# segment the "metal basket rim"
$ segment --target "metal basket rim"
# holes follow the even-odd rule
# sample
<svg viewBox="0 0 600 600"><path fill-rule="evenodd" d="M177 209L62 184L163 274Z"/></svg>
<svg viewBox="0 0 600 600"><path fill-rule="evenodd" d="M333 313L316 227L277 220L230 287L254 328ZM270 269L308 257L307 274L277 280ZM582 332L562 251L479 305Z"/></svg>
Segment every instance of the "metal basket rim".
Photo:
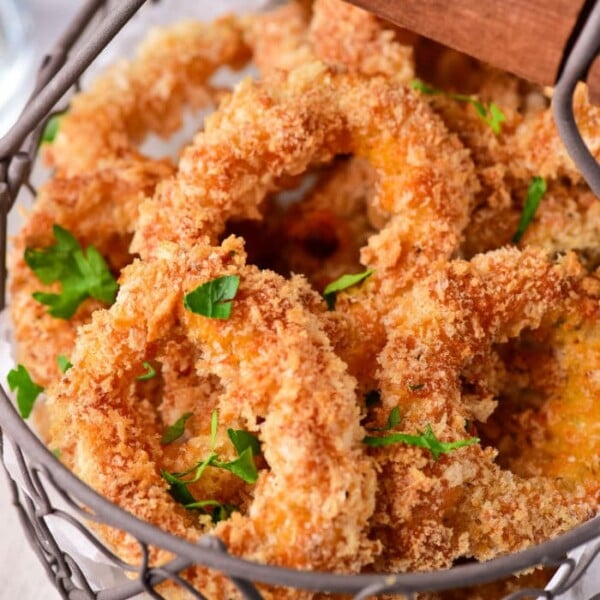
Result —
<svg viewBox="0 0 600 600"><path fill-rule="evenodd" d="M569 552L600 536L600 515L593 518L554 538L532 547L487 561L456 566L438 571L370 574L347 574L301 570L263 564L230 555L209 544L195 544L139 519L101 495L62 464L37 437L16 411L4 384L0 384L0 431L22 450L29 460L49 473L55 483L61 486L101 517L109 516L116 526L140 539L210 568L225 572L232 576L275 585L285 585L308 590L321 590L325 587L332 592L357 592L371 586L382 586L390 592L408 589L432 591L465 587L497 580L541 564L554 565ZM35 126L29 124L27 136L39 128L37 124L45 112L37 105L37 118L28 117ZM9 161L20 153L18 149L1 158ZM131 2L139 7L145 0L128 0L123 6ZM82 71L85 66L80 60L79 66ZM95 4L101 5L103 0L95 0ZM4 205L1 210L9 212L8 207Z"/></svg>
<svg viewBox="0 0 600 600"><path fill-rule="evenodd" d="M412 589L443 590L490 582L541 564L554 565L559 558L598 537L600 533L600 514L553 539L521 551L482 562L460 565L437 571L420 572L367 574L343 574L300 570L263 564L230 555L209 545L195 544L167 532L136 517L104 497L64 466L50 450L43 444L17 412L3 384L0 387L0 427L10 440L24 450L30 461L47 470L55 483L61 486L100 517L110 517L116 526L153 545L158 546L209 568L214 568L240 578L246 578L268 584L280 585L283 577L289 585L304 589L321 589L324 583L329 590L342 592L359 591L368 586L384 584L392 590ZM314 584L318 575L319 585Z"/></svg>

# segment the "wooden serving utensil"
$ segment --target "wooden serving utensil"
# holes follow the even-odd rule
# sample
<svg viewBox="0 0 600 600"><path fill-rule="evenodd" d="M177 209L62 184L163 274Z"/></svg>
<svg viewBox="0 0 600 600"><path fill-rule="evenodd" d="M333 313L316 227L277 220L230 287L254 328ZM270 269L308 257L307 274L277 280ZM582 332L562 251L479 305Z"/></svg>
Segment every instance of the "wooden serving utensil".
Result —
<svg viewBox="0 0 600 600"><path fill-rule="evenodd" d="M554 85L558 79L563 63L587 17L597 2L588 0L349 0L354 4L366 9L402 27L413 31L531 81L543 85ZM596 58L587 76L591 100L600 105L600 59Z"/></svg>

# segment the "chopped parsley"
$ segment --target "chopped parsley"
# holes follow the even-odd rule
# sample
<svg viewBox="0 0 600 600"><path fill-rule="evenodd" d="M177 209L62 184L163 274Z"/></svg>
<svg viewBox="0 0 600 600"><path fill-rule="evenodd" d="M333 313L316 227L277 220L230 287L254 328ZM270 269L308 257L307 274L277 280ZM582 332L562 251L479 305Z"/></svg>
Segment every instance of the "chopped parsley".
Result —
<svg viewBox="0 0 600 600"><path fill-rule="evenodd" d="M518 243L521 239L532 220L547 189L547 185L545 179L539 176L535 176L532 180L529 186L525 202L516 231L512 239L513 243Z"/></svg>
<svg viewBox="0 0 600 600"><path fill-rule="evenodd" d="M183 435L185 428L186 422L194 415L190 411L182 415L175 423L167 428L164 433L161 439L161 444L165 445L169 444L178 439Z"/></svg>
<svg viewBox="0 0 600 600"><path fill-rule="evenodd" d="M61 112L62 113L57 113L51 116L46 123L40 139L40 143L53 143L58 133L60 127L60 123L65 113Z"/></svg>
<svg viewBox="0 0 600 600"><path fill-rule="evenodd" d="M239 456L248 448L251 448L253 455L256 456L262 454L260 442L256 436L249 432L244 430L227 429L227 433Z"/></svg>
<svg viewBox="0 0 600 600"><path fill-rule="evenodd" d="M227 518L236 507L227 504L223 505L214 500L197 501L188 489L189 484L197 482L208 467L218 468L229 471L247 483L255 483L259 477L254 460L254 456L260 454L260 443L257 437L247 431L228 429L227 433L235 448L238 455L233 461L222 462L215 451L218 420L217 411L213 411L211 419L211 450L208 456L185 471L176 473L172 473L162 470L160 475L170 484L169 493L179 503L190 509L203 509L207 506L220 506L216 509L220 518ZM215 518L215 512L213 512L213 522Z"/></svg>
<svg viewBox="0 0 600 600"><path fill-rule="evenodd" d="M60 370L63 374L67 372L73 366L72 364L66 356L61 354L57 356L57 363Z"/></svg>
<svg viewBox="0 0 600 600"><path fill-rule="evenodd" d="M114 301L118 287L117 283L102 256L94 246L90 246L84 251L73 235L58 225L53 225L53 231L57 244L44 249L27 248L24 255L25 261L41 282L47 285L59 281L62 285L61 293L34 292L33 297L41 303L49 307L48 313L55 317L65 319L71 318L81 303L90 296L109 305Z"/></svg>
<svg viewBox="0 0 600 600"><path fill-rule="evenodd" d="M222 319L229 319L232 307L232 301L236 296L240 280L239 276L235 275L226 275L214 279L199 286L184 296L184 307L191 312L211 318Z"/></svg>
<svg viewBox="0 0 600 600"><path fill-rule="evenodd" d="M239 507L233 504L226 503L224 504L216 500L203 500L186 504L185 508L189 510L199 510L207 514L206 507L214 507L214 509L210 515L214 524L229 518L233 512L239 511Z"/></svg>
<svg viewBox="0 0 600 600"><path fill-rule="evenodd" d="M11 391L17 390L17 407L22 418L27 419L30 415L36 400L40 393L44 392L44 388L33 381L28 371L23 365L19 364L16 369L11 369L7 376L7 381Z"/></svg>
<svg viewBox="0 0 600 600"><path fill-rule="evenodd" d="M154 378L156 375L156 371L150 362L147 361L143 361L142 365L146 372L136 377L136 380L145 381Z"/></svg>
<svg viewBox="0 0 600 600"><path fill-rule="evenodd" d="M390 412L386 423L384 427L376 428L370 428L369 431L387 431L393 429L400 424L401 420L401 416L399 407L395 406Z"/></svg>
<svg viewBox="0 0 600 600"><path fill-rule="evenodd" d="M457 101L467 103L472 105L481 119L490 127L495 134L501 133L501 123L505 121L506 117L502 111L494 102L490 102L487 106L476 98L470 95L445 92L427 84L415 78L410 84L413 89L417 90L426 95L442 95Z"/></svg>
<svg viewBox="0 0 600 600"><path fill-rule="evenodd" d="M382 437L366 436L362 441L367 445L373 447L382 447L398 443L402 443L418 447L424 448L430 451L435 461L438 460L441 454L448 453L456 449L472 445L480 442L479 438L474 437L453 442L442 442L436 437L429 424L424 432L419 432L418 435L399 433L393 433Z"/></svg>
<svg viewBox="0 0 600 600"><path fill-rule="evenodd" d="M348 289L357 285L366 279L374 273L374 269L369 269L361 273L353 274L346 274L334 281L328 284L323 291L323 295L329 309L330 310L334 310L338 292Z"/></svg>

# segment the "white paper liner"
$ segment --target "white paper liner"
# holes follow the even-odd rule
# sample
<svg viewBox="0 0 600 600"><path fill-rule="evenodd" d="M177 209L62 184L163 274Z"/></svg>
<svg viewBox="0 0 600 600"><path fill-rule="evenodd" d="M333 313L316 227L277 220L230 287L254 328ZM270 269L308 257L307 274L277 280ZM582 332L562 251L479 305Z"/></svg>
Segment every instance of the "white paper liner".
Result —
<svg viewBox="0 0 600 600"><path fill-rule="evenodd" d="M215 2L196 0L162 0L157 4L147 3L100 55L83 77L84 86L108 65L118 58L132 56L138 43L150 27L162 26L189 18L210 21L224 14L232 12L243 14L260 11L277 4L276 0L222 0ZM61 548L76 560L93 589L107 589L130 581L121 569L114 567L110 560L92 544L74 527L64 520L49 515L45 520ZM142 150L151 155L177 154L183 144L190 140L201 122L202 115L185 115L184 127L166 143L151 135L144 145ZM585 575L566 593L556 597L562 600L589 600L600 591L600 556L596 556ZM10 321L6 310L0 313L0 376L4 383L9 370L15 366ZM19 484L23 484L12 445L7 439L5 445L4 460L8 470ZM594 541L573 550L568 555L577 562L587 553L593 552L600 541ZM218 76L219 83L229 84L254 71L250 69L237 74L226 72ZM33 174L33 180L42 181L47 178L48 172L38 161ZM564 577L566 570L564 566L559 568L546 588L550 590ZM19 226L13 210L10 220L9 232L15 233ZM59 498L53 497L54 505L66 511L71 512ZM146 598L147 594L141 594L135 598Z"/></svg>

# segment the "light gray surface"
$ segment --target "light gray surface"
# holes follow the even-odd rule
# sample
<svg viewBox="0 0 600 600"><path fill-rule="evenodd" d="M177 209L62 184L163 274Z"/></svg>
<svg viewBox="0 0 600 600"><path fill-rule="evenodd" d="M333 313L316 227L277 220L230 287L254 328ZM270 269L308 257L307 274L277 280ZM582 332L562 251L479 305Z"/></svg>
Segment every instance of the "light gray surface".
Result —
<svg viewBox="0 0 600 600"><path fill-rule="evenodd" d="M49 581L43 568L34 552L29 545L22 531L16 511L11 504L6 479L3 474L0 478L0 600L57 600L60 596ZM83 0L17 0L20 6L25 6L30 10L31 24L35 46L35 52L38 58L50 47L56 35L60 33L69 15L81 4ZM26 90L21 90L17 100L23 103L26 99ZM2 119L4 115L0 114L0 126L8 127L8 123ZM10 118L14 118L16 111L11 111Z"/></svg>

